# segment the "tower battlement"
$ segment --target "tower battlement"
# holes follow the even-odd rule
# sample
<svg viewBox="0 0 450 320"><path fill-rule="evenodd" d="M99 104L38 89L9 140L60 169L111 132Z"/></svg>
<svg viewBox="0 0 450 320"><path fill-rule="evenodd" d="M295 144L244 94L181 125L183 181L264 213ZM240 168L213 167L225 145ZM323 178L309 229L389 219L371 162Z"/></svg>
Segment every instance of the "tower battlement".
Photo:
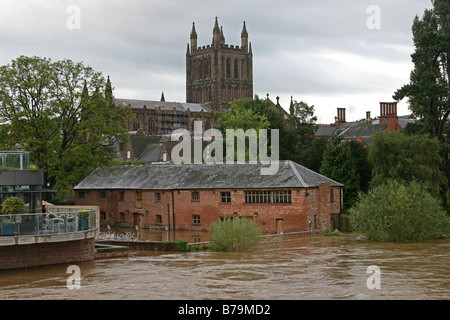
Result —
<svg viewBox="0 0 450 320"><path fill-rule="evenodd" d="M216 16L213 32L212 42L208 45L198 46L197 44L198 36L193 22L190 38L191 42L187 45L186 60L186 101L189 103L202 103L208 105L212 110L216 110L226 108L232 100L253 97L253 85L252 56L251 44L248 40L248 34L245 21L243 27L241 35L241 45L236 45L226 44L222 27L219 27L217 16Z"/></svg>

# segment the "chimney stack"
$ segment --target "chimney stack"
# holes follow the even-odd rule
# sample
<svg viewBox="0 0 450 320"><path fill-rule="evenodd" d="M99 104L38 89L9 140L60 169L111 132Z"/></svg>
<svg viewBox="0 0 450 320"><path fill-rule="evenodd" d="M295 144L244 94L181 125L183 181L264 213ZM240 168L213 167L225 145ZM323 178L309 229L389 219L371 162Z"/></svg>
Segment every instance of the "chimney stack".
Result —
<svg viewBox="0 0 450 320"><path fill-rule="evenodd" d="M382 123L386 117L397 117L397 102L380 102L380 123Z"/></svg>
<svg viewBox="0 0 450 320"><path fill-rule="evenodd" d="M368 111L366 113L366 124L370 124L371 122L371 113L372 112Z"/></svg>
<svg viewBox="0 0 450 320"><path fill-rule="evenodd" d="M347 109L343 108L337 108L337 122L341 123L346 121L345 118L345 110Z"/></svg>
<svg viewBox="0 0 450 320"><path fill-rule="evenodd" d="M386 130L389 131L398 131L399 129L398 123L397 108L397 102L380 102L380 114L379 123L381 124L386 121L387 125Z"/></svg>
<svg viewBox="0 0 450 320"><path fill-rule="evenodd" d="M345 119L345 108L337 108L337 116L335 118L335 122L334 126L337 127L339 127L342 123L346 122Z"/></svg>

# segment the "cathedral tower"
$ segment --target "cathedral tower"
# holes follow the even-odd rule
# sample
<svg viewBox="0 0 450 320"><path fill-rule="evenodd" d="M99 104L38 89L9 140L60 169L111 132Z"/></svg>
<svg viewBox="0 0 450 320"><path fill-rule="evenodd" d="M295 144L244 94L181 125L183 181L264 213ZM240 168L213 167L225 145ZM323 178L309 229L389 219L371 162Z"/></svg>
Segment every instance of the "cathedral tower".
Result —
<svg viewBox="0 0 450 320"><path fill-rule="evenodd" d="M228 107L228 103L236 99L249 98L253 97L253 86L252 55L251 44L248 40L248 35L245 22L241 33L241 46L225 44L225 38L216 16L213 32L212 44L200 47L197 46L197 34L193 22L190 38L190 44L187 45L186 60L186 102L191 103L201 103L206 105L213 110L223 109Z"/></svg>

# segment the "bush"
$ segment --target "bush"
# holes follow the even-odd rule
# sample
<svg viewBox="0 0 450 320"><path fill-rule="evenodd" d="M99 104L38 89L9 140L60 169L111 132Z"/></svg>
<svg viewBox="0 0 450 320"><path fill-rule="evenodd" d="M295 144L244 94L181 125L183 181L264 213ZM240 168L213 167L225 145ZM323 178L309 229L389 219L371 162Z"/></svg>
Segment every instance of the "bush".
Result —
<svg viewBox="0 0 450 320"><path fill-rule="evenodd" d="M77 215L79 219L88 219L90 214L90 212L88 210L82 209L78 211Z"/></svg>
<svg viewBox="0 0 450 320"><path fill-rule="evenodd" d="M351 225L354 231L365 236L370 240L383 241L418 241L441 237L450 231L450 219L446 214L440 205L438 200L428 192L423 184L416 182L412 182L408 184L401 184L394 180L390 180L385 184L373 189L365 196L360 196L359 202L350 210Z"/></svg>
<svg viewBox="0 0 450 320"><path fill-rule="evenodd" d="M24 213L25 209L25 205L22 199L15 197L10 197L6 199L5 199L2 205L2 214L8 215L19 214Z"/></svg>
<svg viewBox="0 0 450 320"><path fill-rule="evenodd" d="M190 250L188 250L187 241L183 240L174 240L169 242L170 243L176 243L178 251L181 252L186 252Z"/></svg>
<svg viewBox="0 0 450 320"><path fill-rule="evenodd" d="M261 240L262 231L254 222L248 219L243 218L239 219L225 219L217 223L213 223L210 228L211 236L211 249L218 251L248 251L255 247Z"/></svg>
<svg viewBox="0 0 450 320"><path fill-rule="evenodd" d="M327 227L322 230L322 235L329 236L338 236L342 234L339 230L335 229L333 232L330 227Z"/></svg>

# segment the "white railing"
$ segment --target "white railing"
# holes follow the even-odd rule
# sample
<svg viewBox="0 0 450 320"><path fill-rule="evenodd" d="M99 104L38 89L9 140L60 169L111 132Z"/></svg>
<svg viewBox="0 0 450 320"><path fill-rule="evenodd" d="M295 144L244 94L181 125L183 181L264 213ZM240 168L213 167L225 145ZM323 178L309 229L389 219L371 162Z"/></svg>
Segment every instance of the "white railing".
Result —
<svg viewBox="0 0 450 320"><path fill-rule="evenodd" d="M96 211L93 209L83 209L75 211L51 213L53 212L7 215L0 215L0 236L38 235L43 234L52 234L76 232L82 232L96 228Z"/></svg>

